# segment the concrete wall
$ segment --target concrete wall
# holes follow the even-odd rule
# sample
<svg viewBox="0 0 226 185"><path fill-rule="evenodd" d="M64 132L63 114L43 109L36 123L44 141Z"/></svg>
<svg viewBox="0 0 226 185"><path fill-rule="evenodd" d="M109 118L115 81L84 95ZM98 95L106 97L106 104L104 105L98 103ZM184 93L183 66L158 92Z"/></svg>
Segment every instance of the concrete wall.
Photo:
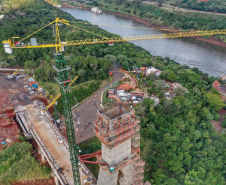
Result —
<svg viewBox="0 0 226 185"><path fill-rule="evenodd" d="M109 170L104 170L101 168L100 167L98 178L97 185L117 185L118 179L120 185L132 185L134 181L133 178L134 168L133 164L130 164L124 167L124 168L120 170L123 175L119 180L119 171L116 171L112 173L111 174Z"/></svg>
<svg viewBox="0 0 226 185"><path fill-rule="evenodd" d="M133 178L134 168L133 164L131 164L126 166L122 169L121 170L122 174L124 175L123 177L119 179L120 185L132 185L134 181Z"/></svg>
<svg viewBox="0 0 226 185"><path fill-rule="evenodd" d="M118 163L122 161L127 157L131 155L131 139L130 139L120 144L110 149L102 143L102 159L105 161L111 166Z"/></svg>
<svg viewBox="0 0 226 185"><path fill-rule="evenodd" d="M118 173L120 172L116 171L112 173L111 174L109 170L107 171L106 171L101 168L100 167L98 178L97 185L117 185L118 177Z"/></svg>

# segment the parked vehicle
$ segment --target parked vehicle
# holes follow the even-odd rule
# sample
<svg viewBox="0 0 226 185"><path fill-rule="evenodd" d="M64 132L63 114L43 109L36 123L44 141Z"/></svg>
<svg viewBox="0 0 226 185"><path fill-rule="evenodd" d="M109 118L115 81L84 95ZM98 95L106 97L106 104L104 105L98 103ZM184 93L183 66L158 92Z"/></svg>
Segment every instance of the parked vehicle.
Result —
<svg viewBox="0 0 226 185"><path fill-rule="evenodd" d="M58 135L57 140L61 145L63 142L63 138L60 136L59 137Z"/></svg>
<svg viewBox="0 0 226 185"><path fill-rule="evenodd" d="M11 80L15 78L15 75L9 75L5 78L8 80Z"/></svg>

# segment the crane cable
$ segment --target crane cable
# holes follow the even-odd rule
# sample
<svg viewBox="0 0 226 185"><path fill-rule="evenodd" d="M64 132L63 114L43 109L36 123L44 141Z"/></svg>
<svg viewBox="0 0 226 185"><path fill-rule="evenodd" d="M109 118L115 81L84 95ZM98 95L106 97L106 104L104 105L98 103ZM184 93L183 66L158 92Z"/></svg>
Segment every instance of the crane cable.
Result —
<svg viewBox="0 0 226 185"><path fill-rule="evenodd" d="M92 32L88 30L86 30L82 28L69 24L70 23L68 22L73 22L81 24L90 25L94 25L91 23L80 22L74 21L67 21L68 23L63 23L67 25L75 28L97 36L107 39L109 39L108 37L102 36L98 34ZM116 27L126 28L139 29L155 29L157 28L152 28L136 27L122 26L118 25L114 25L100 24L94 24L97 25L103 26ZM31 34L20 40L18 41L20 42L31 36L45 28L50 25L54 23L55 22L57 21L55 19L54 21L39 29ZM170 29L159 29L162 30L172 30ZM187 30L178 30L181 31L189 31Z"/></svg>
<svg viewBox="0 0 226 185"><path fill-rule="evenodd" d="M114 42L118 42L133 41L140 40L138 41L145 40L157 39L172 38L191 37L203 36L207 35L211 35L226 34L226 30L212 30L210 31L202 31L184 32L175 33L163 34L148 35L136 36L118 37L116 37L107 39L103 38L97 39L76 40L72 41L67 41L67 44L65 45L80 45L91 44L104 43L108 43L110 39L111 40Z"/></svg>
<svg viewBox="0 0 226 185"><path fill-rule="evenodd" d="M169 31L169 30L172 31L172 29L164 29L152 28L138 27L123 26L119 25L114 25L102 24L98 24L92 23L94 24L90 23L84 22L71 21L67 21L70 22L74 22L79 24L92 25L102 26L115 27L125 28L140 29L145 29L149 30L152 29L156 30ZM185 31L185 32L189 30L177 30L180 31Z"/></svg>
<svg viewBox="0 0 226 185"><path fill-rule="evenodd" d="M92 32L88 30L83 29L73 25L70 25L72 24L61 22L67 25L86 32L88 33L92 33L91 34L107 39L108 39L108 38ZM43 27L32 33L20 40L17 42L21 42L31 36L45 28L50 25L56 22L56 20L54 20L54 21L48 24ZM71 20L70 22L72 22Z"/></svg>
<svg viewBox="0 0 226 185"><path fill-rule="evenodd" d="M208 35L220 34L225 34L225 32L226 30L214 30L210 31L206 31L186 32L177 33L165 34L149 35L139 36L121 37L112 38L110 39L115 41L114 42L132 41L139 40L155 39L158 38L158 39L163 38L173 38L177 37L175 36L176 34L178 38L179 37L194 36L198 36L207 35L208 32ZM58 21L66 25L70 26L88 33L90 33L97 36L102 37L101 39L97 39L93 40L88 39L87 42L88 44L97 43L95 42L101 43L105 43L109 42L110 38L108 38L84 29L70 24L69 21L62 19L63 20ZM54 20L54 21L41 28L29 35L19 41L20 42L31 36L45 28L50 25L57 21L58 20ZM68 42L71 43L68 45L74 45L76 42L79 46L82 43L81 40L75 40L77 41L72 41ZM189 34L187 35L182 35L184 34ZM223 33L218 33L221 32ZM70 22L72 22L71 20ZM91 24L90 22L89 24Z"/></svg>
<svg viewBox="0 0 226 185"><path fill-rule="evenodd" d="M75 28L86 32L89 33L90 33L97 36L107 39L110 39L104 36L102 36L98 34L92 32L88 30L83 29L79 27L69 24L67 24L67 25ZM69 22L69 21L68 20L68 22Z"/></svg>
<svg viewBox="0 0 226 185"><path fill-rule="evenodd" d="M56 23L55 19L54 21L39 29L31 34L20 40L18 41L20 42L31 36L45 28L50 25L54 23L55 21Z"/></svg>

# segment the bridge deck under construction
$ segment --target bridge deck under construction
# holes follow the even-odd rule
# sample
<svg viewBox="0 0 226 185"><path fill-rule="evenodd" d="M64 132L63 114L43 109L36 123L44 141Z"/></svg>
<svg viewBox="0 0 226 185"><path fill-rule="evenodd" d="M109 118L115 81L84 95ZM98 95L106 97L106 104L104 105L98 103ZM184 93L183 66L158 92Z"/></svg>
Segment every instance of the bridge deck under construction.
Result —
<svg viewBox="0 0 226 185"><path fill-rule="evenodd" d="M36 103L35 103L24 106L17 110L17 118L22 126L26 127L26 131L33 136L41 149L45 151L45 156L50 164L52 169L59 175L57 178L63 180L64 184L74 185L74 183L71 165L70 158L69 149L67 141L61 134L55 125L51 120L52 118L48 111L45 110L44 106L41 106ZM80 173L82 184L87 177L90 176L90 172L82 162L81 164ZM63 143L60 144L57 139L59 136L63 138Z"/></svg>
<svg viewBox="0 0 226 185"><path fill-rule="evenodd" d="M30 104L26 106L26 109L20 116L26 126L32 128L30 129L34 132L33 137L35 134L37 138L44 144L43 148L47 153L49 158L56 168L56 169L60 169L60 175L64 181L69 183L70 184L74 184L73 181L73 176L71 168L70 157L68 149L68 145L64 142L60 144L57 140L57 137L61 136L59 132L58 133L54 127L55 125L51 124L51 117L47 114L49 113L40 109L40 106L35 106L34 104Z"/></svg>

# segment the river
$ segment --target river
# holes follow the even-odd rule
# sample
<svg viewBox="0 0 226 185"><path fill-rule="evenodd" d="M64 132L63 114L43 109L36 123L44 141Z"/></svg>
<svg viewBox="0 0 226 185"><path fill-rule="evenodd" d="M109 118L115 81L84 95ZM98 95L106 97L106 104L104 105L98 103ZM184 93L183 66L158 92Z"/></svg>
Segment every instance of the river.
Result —
<svg viewBox="0 0 226 185"><path fill-rule="evenodd" d="M150 52L151 55L164 57L168 57L172 59L181 64L187 65L191 67L197 67L202 71L216 77L226 74L226 48L192 38L175 38L173 39L163 39L144 41L137 41L131 42L136 45L141 47ZM70 14L77 19L86 20L93 24L102 24L98 26L109 32L123 36L132 36L145 35L160 34L165 32L151 28L149 29L143 29L127 28L130 27L135 27L150 28L143 24L127 18L105 13L101 14L97 14L87 10L76 9L66 8L62 8L62 10ZM104 24L108 25L127 26L125 27L108 26L102 25Z"/></svg>

